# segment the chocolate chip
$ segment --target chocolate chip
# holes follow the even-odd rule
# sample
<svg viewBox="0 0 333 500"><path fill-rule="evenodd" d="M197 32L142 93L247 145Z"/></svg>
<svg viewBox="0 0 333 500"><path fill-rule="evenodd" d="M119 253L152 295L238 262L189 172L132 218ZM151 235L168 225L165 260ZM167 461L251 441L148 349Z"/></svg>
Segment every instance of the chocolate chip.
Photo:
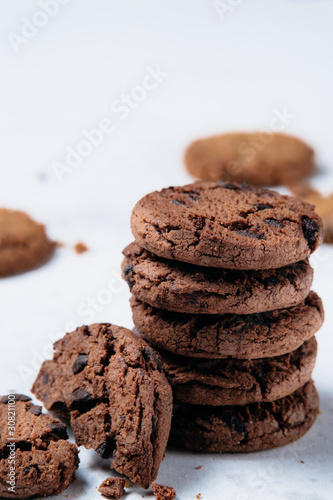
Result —
<svg viewBox="0 0 333 500"><path fill-rule="evenodd" d="M42 414L41 407L36 405L32 405L28 410L29 412L34 414L34 415L38 416Z"/></svg>
<svg viewBox="0 0 333 500"><path fill-rule="evenodd" d="M236 232L241 235L247 237L260 240L265 240L266 236L262 233L254 228L248 223L244 221L237 221L231 224L230 223L229 229Z"/></svg>
<svg viewBox="0 0 333 500"><path fill-rule="evenodd" d="M68 436L66 426L60 422L52 422L51 424L50 422L50 427L53 433L61 439L68 439Z"/></svg>
<svg viewBox="0 0 333 500"><path fill-rule="evenodd" d="M43 384L47 384L49 381L49 377L48 373L43 373Z"/></svg>
<svg viewBox="0 0 333 500"><path fill-rule="evenodd" d="M257 210L255 211L260 211L268 209L272 209L273 207L272 205L268 204L255 204L253 205Z"/></svg>
<svg viewBox="0 0 333 500"><path fill-rule="evenodd" d="M130 274L134 274L134 275L136 274L132 265L126 265L124 268L123 272L125 277L126 277Z"/></svg>
<svg viewBox="0 0 333 500"><path fill-rule="evenodd" d="M309 218L309 217L304 216L303 218L302 216L302 229L304 236L307 241L308 246L311 252L316 248L317 238L318 238L319 228L318 224L314 220Z"/></svg>
<svg viewBox="0 0 333 500"><path fill-rule="evenodd" d="M263 281L264 286L266 287L270 286L274 286L278 284L279 282L279 278L275 276L270 276L272 277L265 278Z"/></svg>
<svg viewBox="0 0 333 500"><path fill-rule="evenodd" d="M26 402L31 401L31 398L28 396L20 394L12 394L13 398L10 398L10 401L17 402L17 401L21 401ZM1 402L5 404L8 404L8 398L12 395L2 396Z"/></svg>
<svg viewBox="0 0 333 500"><path fill-rule="evenodd" d="M269 218L264 220L264 222L268 225L274 227L278 227L282 228L285 227L285 224L283 220L279 220Z"/></svg>
<svg viewBox="0 0 333 500"><path fill-rule="evenodd" d="M126 265L124 268L123 273L129 287L130 291L133 289L135 282L134 284L133 278L136 274L135 270L134 272L134 267L131 265Z"/></svg>
<svg viewBox="0 0 333 500"><path fill-rule="evenodd" d="M86 366L88 362L88 355L86 354L80 354L75 361L72 368L74 374L77 374L81 372Z"/></svg>
<svg viewBox="0 0 333 500"><path fill-rule="evenodd" d="M268 317L268 313L253 313L255 314L251 314L242 316L248 325L260 325L267 324Z"/></svg>
<svg viewBox="0 0 333 500"><path fill-rule="evenodd" d="M171 202L172 204L177 205L185 205L185 202L181 201L182 200L173 199Z"/></svg>
<svg viewBox="0 0 333 500"><path fill-rule="evenodd" d="M71 410L78 410L82 412L88 411L92 407L94 403L94 399L91 393L82 388L77 388L71 395Z"/></svg>
<svg viewBox="0 0 333 500"><path fill-rule="evenodd" d="M107 437L106 441L103 442L96 450L96 451L100 456L101 458L105 459L110 458L113 452L116 447L116 443L114 438L112 437Z"/></svg>
<svg viewBox="0 0 333 500"><path fill-rule="evenodd" d="M153 360L155 364L157 369L161 372L162 368L162 366L161 362L159 358L153 350L149 346L145 346L145 347L142 352L142 354L146 362L148 363L152 360L151 359Z"/></svg>
<svg viewBox="0 0 333 500"><path fill-rule="evenodd" d="M241 434L246 438L248 434L248 432L245 424L243 420L238 419L235 415L226 411L227 412L223 412L223 419L228 427L231 429L235 430L237 433Z"/></svg>
<svg viewBox="0 0 333 500"><path fill-rule="evenodd" d="M266 236L262 233L251 230L239 230L236 232L241 235L247 237L260 240L265 240L266 238Z"/></svg>
<svg viewBox="0 0 333 500"><path fill-rule="evenodd" d="M188 197L193 201L196 201L201 198L200 194L194 191L192 191L187 193Z"/></svg>
<svg viewBox="0 0 333 500"><path fill-rule="evenodd" d="M251 226L247 223L244 221L237 221L232 223L231 223L229 227L231 231L237 231L250 229Z"/></svg>

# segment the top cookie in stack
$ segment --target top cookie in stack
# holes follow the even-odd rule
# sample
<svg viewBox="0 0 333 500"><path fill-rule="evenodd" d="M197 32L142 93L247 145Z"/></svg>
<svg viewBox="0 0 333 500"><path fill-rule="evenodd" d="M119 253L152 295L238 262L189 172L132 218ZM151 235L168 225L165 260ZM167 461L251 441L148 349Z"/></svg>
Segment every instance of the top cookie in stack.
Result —
<svg viewBox="0 0 333 500"><path fill-rule="evenodd" d="M322 223L312 206L299 200L270 190L242 185L200 181L183 187L172 187L148 194L137 203L133 210L131 224L134 237L139 245L154 254L167 259L176 260L202 266L243 270L273 269L292 264L307 258L322 243Z"/></svg>
<svg viewBox="0 0 333 500"><path fill-rule="evenodd" d="M206 182L197 182L183 187L172 187L148 194L137 203L133 210L131 223L135 241L124 250L123 275L133 294L131 301L134 324L138 331L156 347L160 349L166 373L174 390L174 395L181 403L175 408L173 430L179 444L203 451L250 451L284 444L300 437L314 422L318 409L317 394L310 381L316 355L316 342L314 335L324 321L321 300L311 289L313 271L307 259L322 242L322 223L312 206L299 200L268 190L247 185ZM205 422L213 432L203 433L196 421ZM256 433L267 433L267 439L256 440ZM252 431L255 444L247 443ZM301 416L296 425L295 415ZM275 415L267 421L267 414ZM187 404L194 405L188 412ZM289 427L287 434L282 427Z"/></svg>

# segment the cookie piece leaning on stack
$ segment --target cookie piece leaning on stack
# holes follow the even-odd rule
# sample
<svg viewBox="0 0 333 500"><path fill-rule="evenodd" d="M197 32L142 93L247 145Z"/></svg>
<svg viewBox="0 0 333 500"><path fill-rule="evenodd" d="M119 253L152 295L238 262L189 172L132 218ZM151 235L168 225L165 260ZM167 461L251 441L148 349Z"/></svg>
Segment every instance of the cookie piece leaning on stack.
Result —
<svg viewBox="0 0 333 500"><path fill-rule="evenodd" d="M317 345L314 335L322 325L324 315L321 300L311 289L313 273L307 258L322 243L322 223L311 205L269 190L242 185L207 182L198 182L182 187L173 187L149 194L140 200L134 208L131 223L135 241L124 250L122 273L132 292L131 304L134 324L143 337L160 351L165 372L174 392L174 414L170 441L180 446L198 451L217 452L246 452L271 448L289 443L301 437L314 424L319 408L319 398L311 378L316 359Z"/></svg>
<svg viewBox="0 0 333 500"><path fill-rule="evenodd" d="M111 467L145 489L156 479L162 461L169 436L172 412L172 391L164 374L159 357L143 339L125 328L107 323L99 323L80 327L69 333L54 344L55 350L53 359L44 361L32 389L33 393L42 401L47 409L69 420L73 431L76 444L96 451L102 459L112 459Z"/></svg>

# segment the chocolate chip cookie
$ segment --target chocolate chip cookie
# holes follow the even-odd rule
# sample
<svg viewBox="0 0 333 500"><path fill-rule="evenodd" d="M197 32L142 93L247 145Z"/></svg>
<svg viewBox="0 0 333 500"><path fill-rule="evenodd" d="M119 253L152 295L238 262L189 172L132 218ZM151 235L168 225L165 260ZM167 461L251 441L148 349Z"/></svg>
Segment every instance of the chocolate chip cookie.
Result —
<svg viewBox="0 0 333 500"><path fill-rule="evenodd" d="M172 391L163 373L160 358L144 340L127 329L109 324L94 324L90 326L82 326L55 343L54 359L44 362L32 389L48 410L69 414L76 443L95 450L103 458L112 458L111 467L146 489L156 477L165 451L171 423L172 407Z"/></svg>
<svg viewBox="0 0 333 500"><path fill-rule="evenodd" d="M313 271L308 261L303 261L276 270L248 271L225 270L217 268L201 267L160 258L143 249L137 243L132 243L123 250L125 257L122 264L122 275L128 284L131 291L139 300L147 303L154 307L166 309L172 311L196 314L224 314L228 313L239 314L248 314L295 306L307 297L311 287L313 278Z"/></svg>
<svg viewBox="0 0 333 500"><path fill-rule="evenodd" d="M276 401L267 403L255 403L247 405L213 407L181 404L175 406L170 442L177 446L200 452L251 452L269 449L288 444L302 437L314 423L319 411L319 397L312 380L303 387L292 394Z"/></svg>
<svg viewBox="0 0 333 500"><path fill-rule="evenodd" d="M241 359L250 359L263 358L283 355L296 349L304 342L312 337L320 328L324 319L324 314L321 300L315 292L311 291L306 299L298 305L290 308L249 315L191 315L172 312L154 308L132 297L130 302L132 309L134 325L139 332L153 344L158 347L183 356L203 358L224 358L230 356Z"/></svg>
<svg viewBox="0 0 333 500"><path fill-rule="evenodd" d="M175 399L179 401L194 404L215 406L228 405L240 405L258 402L273 401L289 395L301 387L310 380L315 364L317 352L317 343L315 337L304 343L296 350L284 355L275 357L247 360L243 360L232 358L213 360L205 360L178 356L162 351L161 353L163 367L169 382L172 386Z"/></svg>
<svg viewBox="0 0 333 500"><path fill-rule="evenodd" d="M172 187L151 193L142 198L133 209L131 220L132 231L136 241L143 248L163 258L180 261L202 266L247 270L254 269L273 269L296 263L307 258L322 242L322 223L312 206L300 200L261 188L250 187L246 185L200 182L180 187Z"/></svg>
<svg viewBox="0 0 333 500"><path fill-rule="evenodd" d="M289 135L278 133L254 132L256 133L228 133L198 140L190 144L185 154L185 163L188 170L195 177L209 181L224 180L242 182L246 181L255 185L265 185L269 186L285 184L296 181L315 173L314 150L301 140Z"/></svg>
<svg viewBox="0 0 333 500"><path fill-rule="evenodd" d="M0 209L0 278L24 272L35 268L43 264L51 255L54 249L55 244L49 240L46 234L44 226L35 222L26 213L4 209Z"/></svg>
<svg viewBox="0 0 333 500"><path fill-rule="evenodd" d="M42 414L41 407L33 404L30 397L18 394L0 397L0 498L19 498L23 499L35 497L41 497L59 494L67 488L75 479L75 472L79 465L78 451L75 445L67 441L68 437L65 425L50 415Z"/></svg>

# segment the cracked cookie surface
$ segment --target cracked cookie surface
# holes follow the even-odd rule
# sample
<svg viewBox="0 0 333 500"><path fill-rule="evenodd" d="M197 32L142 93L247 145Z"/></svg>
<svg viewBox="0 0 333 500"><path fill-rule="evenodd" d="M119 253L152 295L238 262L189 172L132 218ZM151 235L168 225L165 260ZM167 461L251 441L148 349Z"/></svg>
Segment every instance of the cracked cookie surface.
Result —
<svg viewBox="0 0 333 500"><path fill-rule="evenodd" d="M136 241L143 248L158 256L202 266L249 270L254 269L273 269L292 264L307 258L322 242L322 223L312 206L300 200L261 188L240 185L198 181L192 184L180 187L172 187L151 193L142 198L133 209L131 220L131 228Z"/></svg>
<svg viewBox="0 0 333 500"><path fill-rule="evenodd" d="M94 324L90 326L82 326L55 343L55 352L52 360L44 362L32 389L48 410L69 414L76 443L95 450L103 458L112 458L111 467L145 489L155 479L166 448L171 423L172 405L172 391L162 371L160 358L147 344L143 339L127 329L108 324Z"/></svg>
<svg viewBox="0 0 333 500"><path fill-rule="evenodd" d="M43 225L37 223L30 218L27 214L23 212L4 209L0 209L0 277L6 277L34 269L44 263L51 255L54 250L55 244L48 239Z"/></svg>
<svg viewBox="0 0 333 500"><path fill-rule="evenodd" d="M123 252L125 257L122 264L122 275L128 284L131 291L138 299L155 307L177 312L197 314L224 314L228 313L241 314L250 314L294 306L306 298L312 285L313 271L307 260L275 270L247 271L226 270L217 268L201 267L160 258L141 248L138 244L134 242L126 247Z"/></svg>
<svg viewBox="0 0 333 500"><path fill-rule="evenodd" d="M79 464L77 447L68 441L66 426L53 416L42 413L41 407L33 404L30 397L15 393L15 400L6 396L0 397L0 498L22 498L41 497L58 494L65 490L75 479L75 472ZM13 458L15 462L15 492L9 491L8 477L12 464ZM11 450L8 446L11 442L15 443L13 450L14 455L10 454ZM11 424L16 429L9 428L9 417ZM10 436L12 431L16 437Z"/></svg>
<svg viewBox="0 0 333 500"><path fill-rule="evenodd" d="M312 337L320 328L324 319L323 306L321 300L315 292L311 291L306 299L295 307L248 315L235 315L231 314L221 315L192 315L172 312L155 308L139 301L133 296L130 301L133 315L133 321L137 330L155 346L179 355L201 358L225 358L229 356L241 359L249 359L264 358L283 355L296 349L304 342Z"/></svg>
<svg viewBox="0 0 333 500"><path fill-rule="evenodd" d="M317 352L317 341L314 337L290 353L280 356L250 360L242 360L231 358L216 360L203 360L172 355L164 351L160 351L163 367L173 391L175 399L181 402L202 405L218 406L225 405L242 405L257 402L274 401L290 394L301 387L310 380L315 364Z"/></svg>
<svg viewBox="0 0 333 500"><path fill-rule="evenodd" d="M269 449L288 444L302 437L313 425L319 412L319 397L314 385L311 380L304 386L290 395L273 402L265 403L256 403L248 405L213 407L182 404L175 405L170 441L174 445L195 451L204 452L251 452Z"/></svg>

